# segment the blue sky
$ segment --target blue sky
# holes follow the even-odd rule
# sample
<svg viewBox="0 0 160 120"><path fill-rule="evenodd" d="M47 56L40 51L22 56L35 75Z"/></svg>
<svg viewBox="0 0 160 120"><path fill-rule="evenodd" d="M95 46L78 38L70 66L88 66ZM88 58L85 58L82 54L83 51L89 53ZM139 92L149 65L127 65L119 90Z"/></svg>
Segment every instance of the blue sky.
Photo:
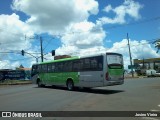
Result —
<svg viewBox="0 0 160 120"><path fill-rule="evenodd" d="M32 53L34 56L39 57L40 47L39 37L41 36L43 40L43 46L46 60L50 60L54 58L51 55L51 50L55 49L57 55L67 54L76 56L83 55L93 54L99 52L118 52L124 55L124 62L126 67L130 64L129 59L127 43L126 36L128 32L129 35L131 46L132 55L133 59L138 59L156 57L160 57L160 53L157 54L153 44L148 44L148 42L154 41L154 39L160 38L160 13L159 15L160 7L159 9L160 0L149 1L151 0L87 0L81 0L81 2L78 0L58 0L60 1L52 0L39 1L27 0L1 0L0 9L0 33L1 37L0 42L0 52L14 52L12 53L1 53L0 58L0 69L9 68L13 69L21 64L25 67L29 67L35 62L35 58L33 58L29 55L22 56L20 51L23 49L27 52ZM35 39L35 35L39 35L38 39ZM158 17L159 19L153 19Z"/></svg>

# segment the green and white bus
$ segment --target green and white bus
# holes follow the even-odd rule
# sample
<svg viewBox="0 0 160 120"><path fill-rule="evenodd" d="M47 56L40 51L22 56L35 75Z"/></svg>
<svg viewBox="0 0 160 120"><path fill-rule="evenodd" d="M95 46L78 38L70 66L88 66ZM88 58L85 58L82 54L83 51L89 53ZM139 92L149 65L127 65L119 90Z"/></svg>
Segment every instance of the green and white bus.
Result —
<svg viewBox="0 0 160 120"><path fill-rule="evenodd" d="M39 64L34 64L32 67L32 77L33 83L36 83L40 87L47 85L56 85L65 86L69 89L67 90L73 90L75 86L76 87L91 88L96 87L109 86L116 85L120 85L124 83L124 72L123 61L123 57L121 54L117 53L106 53L102 54L99 54L90 56L80 57L74 57L62 59L55 60L47 62L43 62Z"/></svg>

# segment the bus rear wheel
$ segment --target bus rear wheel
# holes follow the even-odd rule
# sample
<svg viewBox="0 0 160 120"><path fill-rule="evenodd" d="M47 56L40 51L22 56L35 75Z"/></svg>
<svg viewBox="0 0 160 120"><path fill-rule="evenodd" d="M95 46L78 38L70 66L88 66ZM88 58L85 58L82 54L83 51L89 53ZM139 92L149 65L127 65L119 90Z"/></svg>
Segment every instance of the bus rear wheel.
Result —
<svg viewBox="0 0 160 120"><path fill-rule="evenodd" d="M71 91L72 90L74 89L74 84L72 80L68 80L67 83L67 89Z"/></svg>
<svg viewBox="0 0 160 120"><path fill-rule="evenodd" d="M89 91L91 90L91 87L83 87L84 90Z"/></svg>

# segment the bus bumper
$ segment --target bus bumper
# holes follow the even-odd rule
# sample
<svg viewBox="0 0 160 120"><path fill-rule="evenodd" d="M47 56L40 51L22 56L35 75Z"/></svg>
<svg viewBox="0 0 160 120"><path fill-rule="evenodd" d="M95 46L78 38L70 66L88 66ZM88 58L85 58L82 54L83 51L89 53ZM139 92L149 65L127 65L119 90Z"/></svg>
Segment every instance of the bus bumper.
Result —
<svg viewBox="0 0 160 120"><path fill-rule="evenodd" d="M116 85L120 85L124 84L124 80L120 80L118 81L107 81L105 84L105 86L111 86Z"/></svg>

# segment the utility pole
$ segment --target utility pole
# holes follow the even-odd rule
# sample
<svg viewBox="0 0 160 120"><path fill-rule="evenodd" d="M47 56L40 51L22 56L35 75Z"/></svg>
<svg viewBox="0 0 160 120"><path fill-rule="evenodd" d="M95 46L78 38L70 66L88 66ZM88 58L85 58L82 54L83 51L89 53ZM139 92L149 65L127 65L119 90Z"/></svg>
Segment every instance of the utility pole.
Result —
<svg viewBox="0 0 160 120"><path fill-rule="evenodd" d="M36 58L36 63L38 63L38 58Z"/></svg>
<svg viewBox="0 0 160 120"><path fill-rule="evenodd" d="M38 35L36 35L36 38L34 37L29 39L39 39L40 39L40 44L41 54L40 58L41 56L41 62L43 62L43 57L44 59L43 54L43 50L42 39L41 35L39 38ZM36 62L38 62L38 58L40 57L36 58ZM26 35L25 38L26 40Z"/></svg>
<svg viewBox="0 0 160 120"><path fill-rule="evenodd" d="M43 50L42 41L42 37L40 37L40 41L41 51L41 60L43 63Z"/></svg>
<svg viewBox="0 0 160 120"><path fill-rule="evenodd" d="M127 32L127 37L129 50L130 61L131 69L132 77L134 77L133 70L132 58L131 54L130 45L128 34Z"/></svg>

